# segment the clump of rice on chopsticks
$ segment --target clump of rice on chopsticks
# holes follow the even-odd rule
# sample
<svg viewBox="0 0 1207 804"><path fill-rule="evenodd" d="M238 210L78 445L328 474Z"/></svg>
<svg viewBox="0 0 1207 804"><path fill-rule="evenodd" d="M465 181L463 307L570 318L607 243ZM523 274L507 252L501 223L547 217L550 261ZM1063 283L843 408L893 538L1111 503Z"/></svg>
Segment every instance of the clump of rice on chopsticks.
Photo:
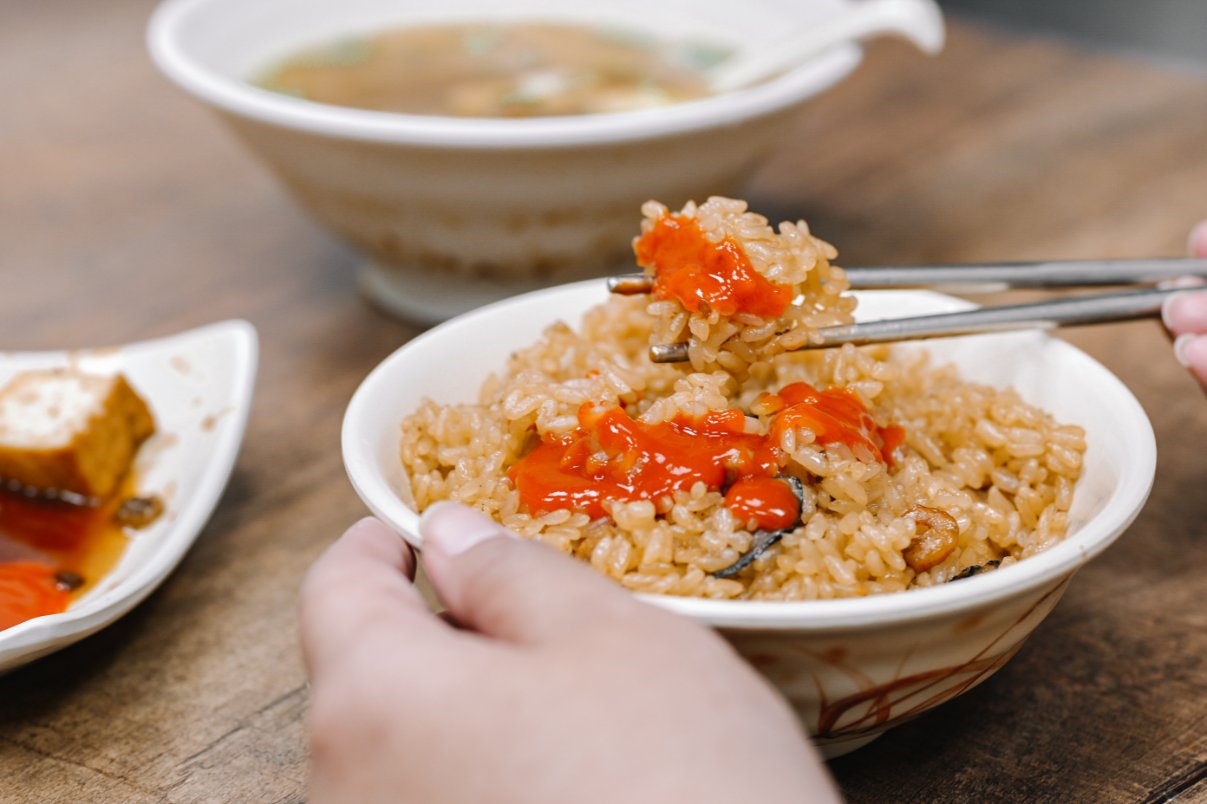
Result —
<svg viewBox="0 0 1207 804"><path fill-rule="evenodd" d="M648 310L655 320L652 344L687 343L690 365L694 371L722 370L738 377L746 375L753 365L805 345L819 328L852 323L856 299L843 293L850 288L842 269L830 263L838 255L834 246L813 236L804 221L781 223L777 232L764 216L748 211L744 201L713 196L700 206L690 201L678 213L653 200L643 205L642 234L633 242L638 263L655 282Z"/></svg>

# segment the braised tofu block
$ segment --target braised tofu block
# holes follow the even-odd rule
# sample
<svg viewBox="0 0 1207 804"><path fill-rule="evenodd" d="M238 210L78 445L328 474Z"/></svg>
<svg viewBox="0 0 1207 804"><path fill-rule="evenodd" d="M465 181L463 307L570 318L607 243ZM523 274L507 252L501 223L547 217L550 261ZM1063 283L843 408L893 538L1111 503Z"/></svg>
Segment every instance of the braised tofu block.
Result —
<svg viewBox="0 0 1207 804"><path fill-rule="evenodd" d="M29 371L18 375L0 390L0 481L48 492L70 492L101 500L112 494L131 467L138 446L155 431L155 423L148 406L121 375L105 376L86 374L71 369Z"/></svg>

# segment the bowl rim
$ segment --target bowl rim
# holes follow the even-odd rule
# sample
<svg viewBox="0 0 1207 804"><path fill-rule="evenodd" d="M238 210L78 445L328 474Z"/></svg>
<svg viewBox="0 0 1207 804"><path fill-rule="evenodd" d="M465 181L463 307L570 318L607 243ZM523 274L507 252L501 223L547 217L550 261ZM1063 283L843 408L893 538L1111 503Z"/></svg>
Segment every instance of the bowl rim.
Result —
<svg viewBox="0 0 1207 804"><path fill-rule="evenodd" d="M1086 353L1063 340L1036 333L1098 376L1104 391L1113 393L1125 412L1127 426L1119 428L1134 456L1122 468L1117 488L1091 520L1065 540L1016 564L949 584L856 598L791 602L718 600L637 593L639 599L713 626L755 631L806 630L817 632L874 628L981 608L1064 579L1108 547L1136 518L1148 497L1155 479L1156 443L1151 424L1139 402L1121 380ZM540 290L496 302L451 320L420 335L390 354L365 377L347 405L341 431L342 457L350 482L368 509L404 536L417 529L419 516L399 499L379 472L373 453L379 445L366 434L367 416L375 396L393 381L393 369L412 351L454 327L476 326L506 306L519 306L545 294L581 294L591 287L603 298L602 280L594 279ZM926 296L944 304L970 307L971 303L932 291L876 291Z"/></svg>
<svg viewBox="0 0 1207 804"><path fill-rule="evenodd" d="M189 18L214 0L165 0L152 12L145 38L152 60L165 75L190 93L228 113L263 123L328 136L359 141L447 148L452 147L490 149L549 148L622 143L667 137L712 128L725 127L780 112L838 83L857 67L862 59L862 47L853 44L837 47L772 80L748 88L652 109L594 115L513 119L471 118L390 113L311 102L258 88L248 82L220 75L192 57L180 34L189 27Z"/></svg>

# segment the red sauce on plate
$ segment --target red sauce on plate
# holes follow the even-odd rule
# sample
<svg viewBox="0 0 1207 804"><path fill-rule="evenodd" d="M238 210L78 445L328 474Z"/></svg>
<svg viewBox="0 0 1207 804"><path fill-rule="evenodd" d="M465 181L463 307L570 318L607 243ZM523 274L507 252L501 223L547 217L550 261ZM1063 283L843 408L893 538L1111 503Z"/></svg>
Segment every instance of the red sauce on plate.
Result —
<svg viewBox="0 0 1207 804"><path fill-rule="evenodd" d="M58 581L54 567L37 561L16 561L0 564L0 631L32 618L65 610L70 598L70 590Z"/></svg>
<svg viewBox="0 0 1207 804"><path fill-rule="evenodd" d="M699 481L712 491L727 487L726 504L741 521L754 521L761 530L780 530L796 521L799 505L789 485L775 477L785 458L778 447L785 429L807 427L821 444L846 443L858 459L884 461L902 441L903 431L897 427L879 428L857 396L843 388L819 391L804 383L795 383L763 399L776 409L767 436L746 432L746 415L736 408L711 412L699 417L680 416L668 422L650 425L634 419L621 409L585 404L578 413L579 427L567 439L543 441L508 471L525 509L534 515L564 509L586 513L593 518L608 516L607 502L645 499L659 502L676 491L688 490Z"/></svg>
<svg viewBox="0 0 1207 804"><path fill-rule="evenodd" d="M704 304L725 316L746 313L772 318L781 316L793 299L791 286L774 283L757 272L740 244L730 237L715 243L709 239L695 218L674 214L662 215L651 229L635 241L634 248L638 264L655 270L653 293L654 298L676 300L691 312L698 312Z"/></svg>
<svg viewBox="0 0 1207 804"><path fill-rule="evenodd" d="M64 611L71 601L92 586L116 564L128 540L124 530L113 518L119 503L128 494L115 494L112 499L99 505L77 505L62 501L33 498L0 488L0 630L34 617Z"/></svg>

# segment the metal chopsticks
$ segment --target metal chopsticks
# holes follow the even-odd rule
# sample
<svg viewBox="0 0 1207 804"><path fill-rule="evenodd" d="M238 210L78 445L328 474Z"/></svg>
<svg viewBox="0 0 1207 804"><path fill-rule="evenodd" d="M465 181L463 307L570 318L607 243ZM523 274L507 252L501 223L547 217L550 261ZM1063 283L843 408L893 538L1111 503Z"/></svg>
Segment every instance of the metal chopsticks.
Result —
<svg viewBox="0 0 1207 804"><path fill-rule="evenodd" d="M1054 327L1123 321L1159 315L1164 299L1185 288L1147 289L1056 299L1024 304L977 308L965 311L882 320L822 328L817 331L817 340L800 346L801 350L836 347L848 343L858 346L878 343L1037 328L1045 329ZM652 345L650 349L651 360L657 363L682 362L688 359L688 347L686 343Z"/></svg>
<svg viewBox="0 0 1207 804"><path fill-rule="evenodd" d="M1141 260L1103 260L1024 262L989 264L958 264L934 266L894 266L845 268L844 272L852 289L896 289L923 288L968 292L990 292L1008 289L1086 287L1154 283L1186 276L1207 277L1207 259L1164 258ZM608 278L608 291L624 295L636 295L651 292L653 279L643 274L626 274Z"/></svg>
<svg viewBox="0 0 1207 804"><path fill-rule="evenodd" d="M849 269L846 273L852 288L925 288L967 292L991 292L1005 289L1091 287L1118 285L1153 284L1186 276L1207 277L1207 259L1167 258L1139 260L1103 260L1024 262L993 264L967 264L940 266L905 266Z"/></svg>
<svg viewBox="0 0 1207 804"><path fill-rule="evenodd" d="M1060 298L1031 303L979 308L965 311L874 321L819 329L816 338L801 349L827 348L848 343L858 345L1033 328L1043 328L1123 321L1159 315L1164 300L1185 287L1136 289L1109 293ZM1187 276L1207 279L1207 259L1160 259L1148 260L1018 263L987 265L917 266L845 269L852 288L929 288L972 292L984 292L1013 288L1060 288L1155 283ZM642 275L612 277L608 282L610 291L623 294L650 292L653 280ZM687 344L663 344L650 347L653 362L681 362L687 359Z"/></svg>

